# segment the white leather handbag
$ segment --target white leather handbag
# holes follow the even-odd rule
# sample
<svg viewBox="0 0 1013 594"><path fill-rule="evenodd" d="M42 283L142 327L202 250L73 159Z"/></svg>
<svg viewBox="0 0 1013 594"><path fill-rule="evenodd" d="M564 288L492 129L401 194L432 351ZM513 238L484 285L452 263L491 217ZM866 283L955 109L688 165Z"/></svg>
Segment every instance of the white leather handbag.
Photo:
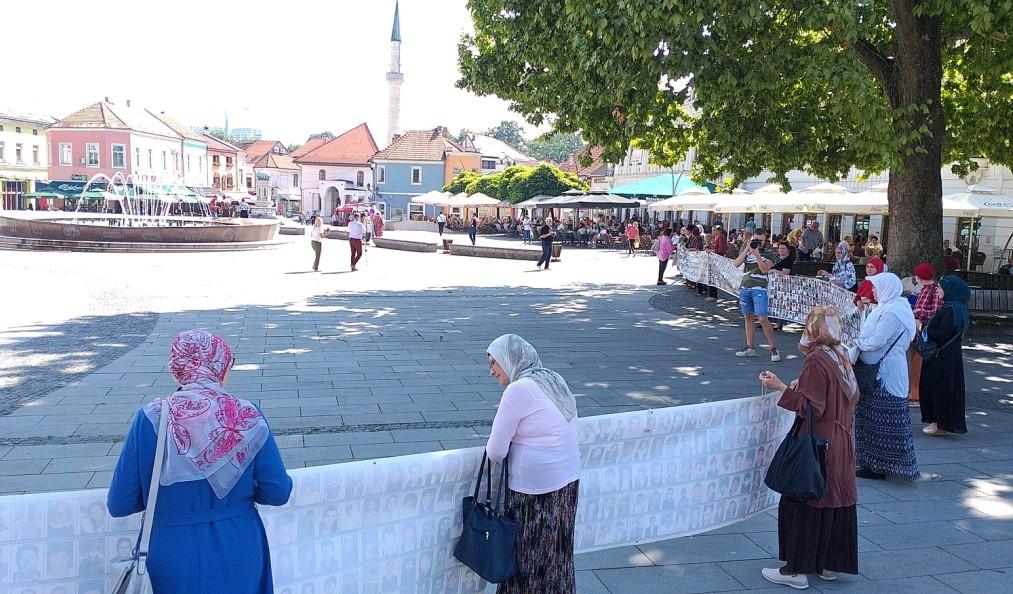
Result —
<svg viewBox="0 0 1013 594"><path fill-rule="evenodd" d="M124 567L113 588L111 594L153 594L152 587L146 564L148 554L153 520L166 444L166 439L169 414L167 399L162 404L151 481L142 526L138 548L134 558Z"/></svg>

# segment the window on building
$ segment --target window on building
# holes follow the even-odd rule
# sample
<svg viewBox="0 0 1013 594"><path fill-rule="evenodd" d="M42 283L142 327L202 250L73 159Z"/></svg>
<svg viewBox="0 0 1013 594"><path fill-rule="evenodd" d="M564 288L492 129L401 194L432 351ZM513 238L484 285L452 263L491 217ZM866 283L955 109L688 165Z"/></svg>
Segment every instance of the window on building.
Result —
<svg viewBox="0 0 1013 594"><path fill-rule="evenodd" d="M0 125L0 132L3 132L4 131L4 127L1 123Z"/></svg>
<svg viewBox="0 0 1013 594"><path fill-rule="evenodd" d="M5 152L5 143L1 141L0 142L0 162L2 162L6 161Z"/></svg>
<svg viewBox="0 0 1013 594"><path fill-rule="evenodd" d="M15 129L15 133L21 133L21 129L20 127L16 127Z"/></svg>
<svg viewBox="0 0 1013 594"><path fill-rule="evenodd" d="M247 178L246 176L246 185L247 189L252 189L253 187L253 178L248 176Z"/></svg>
<svg viewBox="0 0 1013 594"><path fill-rule="evenodd" d="M292 183L293 187L299 187L299 174L293 174L292 177Z"/></svg>
<svg viewBox="0 0 1013 594"><path fill-rule="evenodd" d="M59 143L59 164L63 166L69 166L73 165L72 147L71 143Z"/></svg>
<svg viewBox="0 0 1013 594"><path fill-rule="evenodd" d="M203 165L204 161L203 160L203 156L199 156L198 159L198 168L199 172L203 172Z"/></svg>
<svg viewBox="0 0 1013 594"><path fill-rule="evenodd" d="M481 169L496 169L496 161L489 159L481 159Z"/></svg>
<svg viewBox="0 0 1013 594"><path fill-rule="evenodd" d="M216 166L220 165L220 159L219 155L213 155L212 158L212 166Z"/></svg>
<svg viewBox="0 0 1013 594"><path fill-rule="evenodd" d="M141 161L140 153L140 149L135 147L135 159L133 164L133 168L135 169L140 166L139 165Z"/></svg>
<svg viewBox="0 0 1013 594"><path fill-rule="evenodd" d="M357 173L356 180L356 185L361 188L364 184L364 172L362 171L358 171Z"/></svg>
<svg viewBox="0 0 1013 594"><path fill-rule="evenodd" d="M214 188L219 189L221 189L221 180L219 176L214 174L213 179L213 184Z"/></svg>
<svg viewBox="0 0 1013 594"><path fill-rule="evenodd" d="M323 168L318 171L318 180L323 181L327 180L326 179L326 172Z"/></svg>
<svg viewBox="0 0 1013 594"><path fill-rule="evenodd" d="M232 167L233 163L233 161L232 157L226 156L226 167Z"/></svg>
<svg viewBox="0 0 1013 594"><path fill-rule="evenodd" d="M153 151L152 149L148 149L147 153L148 159L148 165L149 169L153 169Z"/></svg>
<svg viewBox="0 0 1013 594"><path fill-rule="evenodd" d="M377 184L385 183L385 167L380 165L377 169Z"/></svg>
<svg viewBox="0 0 1013 594"><path fill-rule="evenodd" d="M188 173L192 170L192 166L191 155L187 155L186 158L186 172Z"/></svg>
<svg viewBox="0 0 1013 594"><path fill-rule="evenodd" d="M15 162L19 164L23 164L23 145L20 143L16 143L15 148Z"/></svg>
<svg viewBox="0 0 1013 594"><path fill-rule="evenodd" d="M422 171L421 167L411 167L411 185L421 185L422 181Z"/></svg>
<svg viewBox="0 0 1013 594"><path fill-rule="evenodd" d="M224 177L224 185L226 190L232 190L234 187L233 176L229 175Z"/></svg>
<svg viewBox="0 0 1013 594"><path fill-rule="evenodd" d="M409 204L409 216L410 220L421 220L424 216L424 206L420 204Z"/></svg>
<svg viewBox="0 0 1013 594"><path fill-rule="evenodd" d="M100 167L99 145L98 143L86 143L86 167Z"/></svg>
<svg viewBox="0 0 1013 594"><path fill-rule="evenodd" d="M168 171L168 161L167 156L168 156L166 151L162 151L162 165L163 171Z"/></svg>
<svg viewBox="0 0 1013 594"><path fill-rule="evenodd" d="M39 145L33 145L33 165L40 165L40 154Z"/></svg>
<svg viewBox="0 0 1013 594"><path fill-rule="evenodd" d="M38 131L37 129L33 129L32 132L33 136L38 136Z"/></svg>
<svg viewBox="0 0 1013 594"><path fill-rule="evenodd" d="M122 169L126 168L125 157L125 145L121 144L112 144L112 167Z"/></svg>

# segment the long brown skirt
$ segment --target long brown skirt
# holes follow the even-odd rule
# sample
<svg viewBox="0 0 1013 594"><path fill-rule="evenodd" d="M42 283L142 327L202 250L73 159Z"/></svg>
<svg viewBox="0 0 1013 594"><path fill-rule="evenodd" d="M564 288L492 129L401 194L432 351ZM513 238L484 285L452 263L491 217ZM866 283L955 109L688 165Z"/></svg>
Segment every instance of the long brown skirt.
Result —
<svg viewBox="0 0 1013 594"><path fill-rule="evenodd" d="M510 491L509 515L518 521L517 559L519 571L516 575L498 586L496 594L576 594L574 560L574 533L578 494L578 480L558 490L540 495L531 495Z"/></svg>
<svg viewBox="0 0 1013 594"><path fill-rule="evenodd" d="M856 505L834 508L818 508L801 501L782 496L779 504L778 517L779 558L786 563L785 570L794 574L818 574L825 570L854 574L858 574L858 531Z"/></svg>

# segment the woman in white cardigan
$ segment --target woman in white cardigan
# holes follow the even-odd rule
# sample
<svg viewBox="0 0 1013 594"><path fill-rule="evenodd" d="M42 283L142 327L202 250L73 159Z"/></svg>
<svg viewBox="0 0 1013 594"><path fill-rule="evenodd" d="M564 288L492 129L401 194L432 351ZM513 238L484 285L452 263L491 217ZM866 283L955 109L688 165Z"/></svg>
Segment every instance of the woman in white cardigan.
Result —
<svg viewBox="0 0 1013 594"><path fill-rule="evenodd" d="M509 455L510 492L507 513L519 523L517 547L518 574L498 586L497 594L515 594L537 592L545 594L573 594L576 590L573 557L580 459L575 398L559 373L544 368L534 347L517 335L506 334L493 341L487 350L490 372L505 389L498 408L486 448L489 458L498 462Z"/></svg>
<svg viewBox="0 0 1013 594"><path fill-rule="evenodd" d="M915 334L915 321L909 302L901 296L903 283L894 273L885 272L868 278L873 285L878 306L873 309L863 324L858 343L861 361L871 364L881 362L873 390L862 391L855 413L855 432L857 475L864 478L883 479L889 476L913 480L919 477L907 400L908 390L908 366L906 354Z"/></svg>

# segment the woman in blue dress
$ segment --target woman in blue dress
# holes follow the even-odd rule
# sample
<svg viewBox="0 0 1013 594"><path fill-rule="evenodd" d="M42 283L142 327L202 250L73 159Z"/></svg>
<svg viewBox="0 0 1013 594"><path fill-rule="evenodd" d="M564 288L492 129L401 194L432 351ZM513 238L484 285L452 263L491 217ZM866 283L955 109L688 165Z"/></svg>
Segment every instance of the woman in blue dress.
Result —
<svg viewBox="0 0 1013 594"><path fill-rule="evenodd" d="M182 387L169 397L144 406L137 415L120 455L108 494L107 506L112 517L122 517L145 510L151 476L160 415L166 407L170 414L167 445L156 506L147 565L155 594L198 593L271 594L273 586L267 537L255 504L284 505L293 488L266 420L257 407L228 393L223 386L235 359L226 343L218 336L203 330L191 330L178 335L171 346L170 371Z"/></svg>

